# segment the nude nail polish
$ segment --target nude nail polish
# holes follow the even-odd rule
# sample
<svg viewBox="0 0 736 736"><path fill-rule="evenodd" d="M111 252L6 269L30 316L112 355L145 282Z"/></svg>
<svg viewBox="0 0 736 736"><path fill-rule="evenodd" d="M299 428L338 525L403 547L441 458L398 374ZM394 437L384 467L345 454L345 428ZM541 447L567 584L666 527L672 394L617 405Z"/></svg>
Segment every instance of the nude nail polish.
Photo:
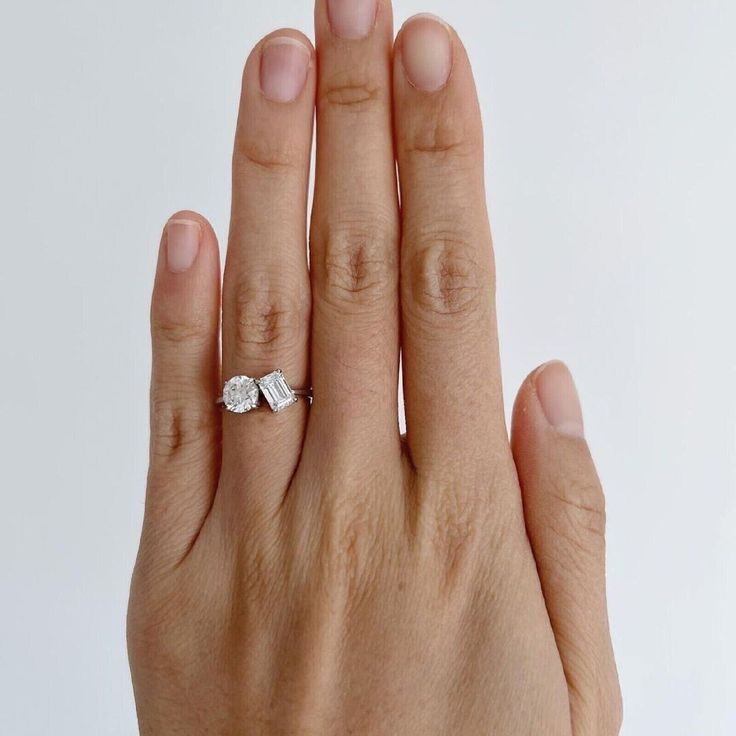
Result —
<svg viewBox="0 0 736 736"><path fill-rule="evenodd" d="M171 219L166 225L166 261L169 272L176 274L186 272L193 264L198 254L201 236L201 228L200 223L194 220L180 219Z"/></svg>
<svg viewBox="0 0 736 736"><path fill-rule="evenodd" d="M533 380L541 406L549 424L562 434L577 438L584 438L584 428L582 412L575 384L570 371L564 363L557 361L553 361L542 366L536 373Z"/></svg>
<svg viewBox="0 0 736 736"><path fill-rule="evenodd" d="M327 7L330 26L335 35L344 39L360 39L370 34L376 24L377 8L377 0L328 0Z"/></svg>
<svg viewBox="0 0 736 736"><path fill-rule="evenodd" d="M401 33L401 59L407 78L412 85L421 91L430 92L438 91L447 84L452 68L453 49L449 28L445 22L435 16L422 14L408 20Z"/></svg>
<svg viewBox="0 0 736 736"><path fill-rule="evenodd" d="M260 81L261 89L265 97L275 102L288 103L297 99L304 88L311 60L311 51L304 43L291 37L275 37L266 41L261 52Z"/></svg>

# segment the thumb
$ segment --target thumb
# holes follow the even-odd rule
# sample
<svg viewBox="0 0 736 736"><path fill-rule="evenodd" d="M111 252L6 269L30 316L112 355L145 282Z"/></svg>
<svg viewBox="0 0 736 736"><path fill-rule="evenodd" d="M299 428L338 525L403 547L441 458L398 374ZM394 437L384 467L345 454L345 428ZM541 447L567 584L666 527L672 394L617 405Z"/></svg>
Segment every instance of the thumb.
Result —
<svg viewBox="0 0 736 736"><path fill-rule="evenodd" d="M547 608L568 684L574 736L600 736L618 734L621 723L621 699L608 625L605 582L605 499L584 435L582 413L572 376L564 363L552 362L539 367L522 385L513 411L512 448L522 490L526 527L536 561Z"/></svg>

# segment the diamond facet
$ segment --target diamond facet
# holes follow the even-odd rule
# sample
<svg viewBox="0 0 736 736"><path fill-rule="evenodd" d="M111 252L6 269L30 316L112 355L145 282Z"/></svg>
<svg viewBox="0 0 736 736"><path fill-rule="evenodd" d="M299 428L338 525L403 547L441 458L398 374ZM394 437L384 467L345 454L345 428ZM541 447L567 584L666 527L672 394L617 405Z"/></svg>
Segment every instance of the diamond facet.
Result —
<svg viewBox="0 0 736 736"><path fill-rule="evenodd" d="M287 382L281 370L277 370L258 380L258 385L273 412L279 412L296 403L297 399L296 395Z"/></svg>
<svg viewBox="0 0 736 736"><path fill-rule="evenodd" d="M224 404L227 410L239 414L248 412L259 406L260 400L258 385L255 380L247 376L235 376L226 382L223 391L223 398Z"/></svg>

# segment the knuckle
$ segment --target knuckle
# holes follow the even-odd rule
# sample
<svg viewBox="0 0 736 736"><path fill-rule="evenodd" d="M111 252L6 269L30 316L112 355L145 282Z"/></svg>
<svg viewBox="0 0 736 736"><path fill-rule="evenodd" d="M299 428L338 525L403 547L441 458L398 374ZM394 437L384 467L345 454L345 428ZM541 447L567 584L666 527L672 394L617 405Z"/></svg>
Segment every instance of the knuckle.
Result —
<svg viewBox="0 0 736 736"><path fill-rule="evenodd" d="M397 275L397 250L394 246L398 238L395 227L379 218L374 222L362 221L326 225L326 234L322 244L323 262L323 294L329 303L341 307L352 303L364 306L380 301L395 291Z"/></svg>
<svg viewBox="0 0 736 736"><path fill-rule="evenodd" d="M599 481L595 478L577 478L573 477L555 482L551 491L560 511L559 532L574 542L581 543L584 537L591 534L595 537L604 538L606 525L606 511L605 496Z"/></svg>
<svg viewBox="0 0 736 736"><path fill-rule="evenodd" d="M277 570L277 558L274 550L261 543L239 540L238 563L242 571L236 580L237 592L236 598L247 605L257 605L261 602L271 600L280 592L279 588L284 582ZM239 528L236 534L240 535L243 531Z"/></svg>
<svg viewBox="0 0 736 736"><path fill-rule="evenodd" d="M470 131L464 118L442 105L433 110L431 114L417 117L414 125L407 130L404 146L407 156L414 157L447 158L458 158L476 161L482 144L479 136Z"/></svg>
<svg viewBox="0 0 736 736"><path fill-rule="evenodd" d="M444 587L450 589L454 588L454 583L464 577L464 572L475 557L478 541L478 521L466 515L461 514L438 519L435 527L433 541L443 563L444 579Z"/></svg>
<svg viewBox="0 0 736 736"><path fill-rule="evenodd" d="M479 312L485 287L482 278L483 270L478 261L477 249L470 242L469 235L452 231L437 230L420 236L410 250L408 272L409 303L414 305L419 313L429 319L470 315Z"/></svg>
<svg viewBox="0 0 736 736"><path fill-rule="evenodd" d="M186 320L178 320L174 318L160 316L154 313L151 322L151 333L154 346L169 346L173 348L180 349L185 346L189 346L193 349L204 345L212 339L213 329L211 322L205 315L194 315Z"/></svg>
<svg viewBox="0 0 736 736"><path fill-rule="evenodd" d="M320 542L322 562L326 578L349 593L351 599L358 598L354 594L361 590L371 570L376 568L380 534L380 527L376 520L376 509L369 502L351 497L332 500L324 516Z"/></svg>
<svg viewBox="0 0 736 736"><path fill-rule="evenodd" d="M187 403L182 401L154 394L151 403L151 453L156 458L169 458L187 450L207 436L213 425L213 411L194 402Z"/></svg>
<svg viewBox="0 0 736 736"><path fill-rule="evenodd" d="M256 349L263 354L275 351L287 352L297 348L304 334L304 327L308 314L308 308L305 301L283 289L271 288L265 285L242 284L236 289L233 306L236 342L239 346Z"/></svg>
<svg viewBox="0 0 736 736"><path fill-rule="evenodd" d="M233 155L233 167L236 172L248 168L254 168L260 171L275 173L280 173L299 168L302 164L302 157L296 149L288 146L284 141L276 140L270 140L264 137L256 138L247 138L243 136L238 136L236 142Z"/></svg>
<svg viewBox="0 0 736 736"><path fill-rule="evenodd" d="M319 101L319 106L323 108L344 110L357 113L369 110L379 103L381 98L381 87L369 78L363 76L359 76L354 73L342 72L326 80Z"/></svg>
<svg viewBox="0 0 736 736"><path fill-rule="evenodd" d="M460 491L450 482L445 483L434 483L424 488L423 494L438 499L430 504L431 511L428 527L432 545L442 571L442 588L450 593L460 583L482 558L480 548L486 544L490 535L488 529L491 522L491 508L486 494L480 490L473 492L466 490Z"/></svg>
<svg viewBox="0 0 736 736"><path fill-rule="evenodd" d="M483 481L479 483L459 483L453 473L440 476L434 472L417 476L419 526L433 551L441 572L440 589L447 594L455 593L457 588L477 574L508 575L518 543L518 529L523 523L518 506L503 493L495 493L492 489L510 484L512 470L500 458L487 465L482 473Z"/></svg>

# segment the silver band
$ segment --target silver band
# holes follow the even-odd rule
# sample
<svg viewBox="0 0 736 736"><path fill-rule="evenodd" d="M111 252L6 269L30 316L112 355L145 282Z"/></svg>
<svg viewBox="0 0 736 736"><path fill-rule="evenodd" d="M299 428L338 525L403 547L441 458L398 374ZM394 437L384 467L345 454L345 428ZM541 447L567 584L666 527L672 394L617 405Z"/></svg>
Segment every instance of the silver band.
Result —
<svg viewBox="0 0 736 736"><path fill-rule="evenodd" d="M258 380L245 375L234 376L225 383L222 396L217 400L217 404L222 405L230 412L240 414L247 413L261 406L261 398L265 399L272 412L278 413L295 404L300 396L306 398L312 403L312 389L292 389L281 370L277 369Z"/></svg>
<svg viewBox="0 0 736 736"><path fill-rule="evenodd" d="M311 389L292 389L292 392L298 397L305 398L311 402L313 398L313 393ZM221 397L216 400L216 405L224 405L225 401L224 397Z"/></svg>

